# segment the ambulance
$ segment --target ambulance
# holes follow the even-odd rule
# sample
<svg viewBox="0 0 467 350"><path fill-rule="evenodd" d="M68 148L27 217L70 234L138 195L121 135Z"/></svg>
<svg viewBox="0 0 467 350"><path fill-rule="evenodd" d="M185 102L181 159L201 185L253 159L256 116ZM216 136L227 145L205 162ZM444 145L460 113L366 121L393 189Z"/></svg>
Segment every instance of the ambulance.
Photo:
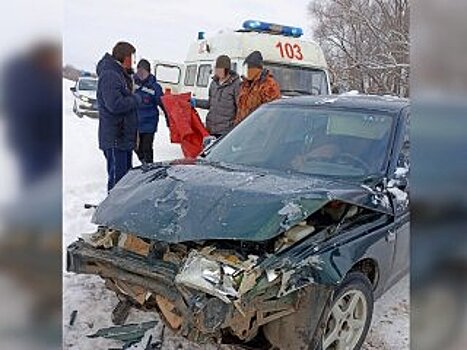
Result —
<svg viewBox="0 0 467 350"><path fill-rule="evenodd" d="M316 42L301 39L304 31L300 28L275 24L252 20L248 20L243 23L243 29L227 32L222 32L210 38L206 38L204 32L198 33L198 39L190 45L186 60L183 64L160 61L153 62L156 77L166 92L176 93L191 92L194 97L206 99L214 68L215 61L218 56L224 54L229 56L232 61L232 67L240 76L246 75L245 58L253 51L257 50L262 53L266 69L270 70L274 77L278 82L283 96L316 95L325 95L330 94L330 84L326 61L322 50Z"/></svg>

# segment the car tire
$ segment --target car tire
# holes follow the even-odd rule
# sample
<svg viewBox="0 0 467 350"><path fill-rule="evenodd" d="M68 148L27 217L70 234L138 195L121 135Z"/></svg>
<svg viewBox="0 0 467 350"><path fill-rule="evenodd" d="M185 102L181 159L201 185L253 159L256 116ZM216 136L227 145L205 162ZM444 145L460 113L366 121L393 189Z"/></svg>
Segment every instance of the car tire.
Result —
<svg viewBox="0 0 467 350"><path fill-rule="evenodd" d="M361 314L357 314L363 319L358 337L355 341L351 350L358 350L363 343L370 327L374 304L374 300L371 283L364 274L357 272L351 272L346 277L338 288L332 291L327 287L316 285L309 286L300 291L302 293L296 312L292 314L271 322L263 326L263 333L265 337L274 349L321 350L329 350L333 348L326 344L326 338L329 334L329 321L333 314L332 312L336 305L348 296L353 294L357 294L366 307L361 310ZM336 350L341 349L337 346Z"/></svg>
<svg viewBox="0 0 467 350"><path fill-rule="evenodd" d="M338 289L334 293L331 301L324 312L319 328L320 331L315 334L320 340L320 345L319 349L326 350L337 350L344 349L357 350L361 348L367 336L371 323L374 306L374 298L372 285L369 280L363 273L357 272L350 272L346 277Z"/></svg>

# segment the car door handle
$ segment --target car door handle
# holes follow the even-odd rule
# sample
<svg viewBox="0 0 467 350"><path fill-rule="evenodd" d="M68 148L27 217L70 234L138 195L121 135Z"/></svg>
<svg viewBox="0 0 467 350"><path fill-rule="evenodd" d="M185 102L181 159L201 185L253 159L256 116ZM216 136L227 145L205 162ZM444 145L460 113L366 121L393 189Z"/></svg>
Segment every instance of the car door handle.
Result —
<svg viewBox="0 0 467 350"><path fill-rule="evenodd" d="M396 239L396 234L395 230L388 230L387 236L386 237L386 241L390 243L394 242Z"/></svg>

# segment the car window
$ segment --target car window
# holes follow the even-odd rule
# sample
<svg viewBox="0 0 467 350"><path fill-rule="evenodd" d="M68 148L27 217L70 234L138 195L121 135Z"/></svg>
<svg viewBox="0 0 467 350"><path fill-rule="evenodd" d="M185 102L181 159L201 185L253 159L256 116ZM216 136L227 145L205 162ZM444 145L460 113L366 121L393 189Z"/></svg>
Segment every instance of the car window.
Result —
<svg viewBox="0 0 467 350"><path fill-rule="evenodd" d="M185 73L185 77L184 84L187 86L194 86L196 77L197 65L195 64L191 64L193 65L187 65Z"/></svg>
<svg viewBox="0 0 467 350"><path fill-rule="evenodd" d="M209 83L209 79L211 75L212 70L210 64L204 64L199 66L198 74L197 79L197 83L196 85L200 87L207 87Z"/></svg>
<svg viewBox="0 0 467 350"><path fill-rule="evenodd" d="M93 91L97 90L97 79L80 79L78 83L78 89L82 91Z"/></svg>
<svg viewBox="0 0 467 350"><path fill-rule="evenodd" d="M269 69L280 86L281 92L285 95L319 95L328 94L327 76L323 70L289 66L281 64L270 63L266 63L265 68Z"/></svg>
<svg viewBox="0 0 467 350"><path fill-rule="evenodd" d="M262 107L257 110L211 149L206 158L213 161L253 166L261 168L303 173L313 175L365 178L371 175L381 175L386 171L389 142L394 126L394 117L383 113L343 111L331 109L321 109L287 105L275 106L271 105Z"/></svg>
<svg viewBox="0 0 467 350"><path fill-rule="evenodd" d="M174 65L164 64L157 64L155 68L155 74L158 82L165 83L173 84L177 84L180 82L180 78L181 72L180 67Z"/></svg>

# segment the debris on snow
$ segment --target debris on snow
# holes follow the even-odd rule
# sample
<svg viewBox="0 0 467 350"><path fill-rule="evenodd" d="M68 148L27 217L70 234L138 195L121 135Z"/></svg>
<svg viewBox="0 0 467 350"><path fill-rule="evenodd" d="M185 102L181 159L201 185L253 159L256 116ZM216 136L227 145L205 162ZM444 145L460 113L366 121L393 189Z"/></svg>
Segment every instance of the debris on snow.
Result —
<svg viewBox="0 0 467 350"><path fill-rule="evenodd" d="M73 310L70 316L69 326L73 326L75 322L77 315L78 311L77 310Z"/></svg>
<svg viewBox="0 0 467 350"><path fill-rule="evenodd" d="M145 334L149 329L153 328L157 325L158 321L150 321L137 324L129 324L121 326L117 326L99 329L96 333L86 336L89 338L95 338L102 337L108 339L118 340L124 342L123 349L127 349L132 345L140 342Z"/></svg>

